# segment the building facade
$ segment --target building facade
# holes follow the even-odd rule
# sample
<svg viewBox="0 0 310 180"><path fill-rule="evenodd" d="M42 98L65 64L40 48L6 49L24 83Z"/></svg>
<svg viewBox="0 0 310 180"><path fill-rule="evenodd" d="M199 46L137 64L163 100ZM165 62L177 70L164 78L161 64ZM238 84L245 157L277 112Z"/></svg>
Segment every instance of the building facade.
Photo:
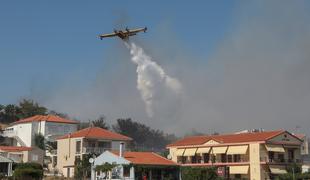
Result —
<svg viewBox="0 0 310 180"><path fill-rule="evenodd" d="M57 137L59 137L77 130L77 122L72 120L65 119L58 116L50 115L38 115L31 117L17 121L11 125L5 128L4 133L3 131L3 136L8 137L14 138L15 141L11 144L15 146L19 146L34 147L34 138L36 134L40 134L44 136L47 141L55 141Z"/></svg>
<svg viewBox="0 0 310 180"><path fill-rule="evenodd" d="M209 167L213 166L217 167L218 173L221 176L232 178L243 178L253 180L262 180L273 179L280 174L284 174L287 173L286 169L290 164L295 163L301 164L301 149L302 140L286 131L279 130L277 131L255 132L235 134L218 135L208 136L200 136L186 137L167 146L170 156L173 161L181 164L181 166L204 167Z"/></svg>
<svg viewBox="0 0 310 180"><path fill-rule="evenodd" d="M98 155L108 150L111 151L118 151L121 143L124 143L124 148L126 148L128 143L133 139L126 136L106 130L101 128L95 127L88 127L90 128L83 129L61 137L57 141L57 167L58 171L66 177L74 177L74 167L76 159L83 159L84 155L92 154L96 154Z"/></svg>
<svg viewBox="0 0 310 180"><path fill-rule="evenodd" d="M178 164L159 155L155 153L151 152L119 152L121 153L106 151L96 158L95 159L93 167L93 171L95 171L95 167L107 163L116 165L117 166L107 173L105 172L95 172L91 173L96 176L90 179L105 179L124 180L128 180L143 179L143 177L149 180L165 180L163 179L180 180L179 168Z"/></svg>
<svg viewBox="0 0 310 180"><path fill-rule="evenodd" d="M30 162L40 163L42 166L43 162L44 151L38 148L25 147L15 146L0 146L0 155L2 156L10 159L15 163Z"/></svg>

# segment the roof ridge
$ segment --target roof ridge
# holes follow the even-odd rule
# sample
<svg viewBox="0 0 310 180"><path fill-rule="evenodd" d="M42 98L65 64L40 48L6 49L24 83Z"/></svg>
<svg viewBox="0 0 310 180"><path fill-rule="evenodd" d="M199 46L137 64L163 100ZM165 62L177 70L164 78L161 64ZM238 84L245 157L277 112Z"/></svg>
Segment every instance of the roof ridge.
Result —
<svg viewBox="0 0 310 180"><path fill-rule="evenodd" d="M158 157L162 158L162 159L170 161L176 164L176 165L179 164L175 162L162 156L161 156L158 154L154 152L149 152L151 153Z"/></svg>

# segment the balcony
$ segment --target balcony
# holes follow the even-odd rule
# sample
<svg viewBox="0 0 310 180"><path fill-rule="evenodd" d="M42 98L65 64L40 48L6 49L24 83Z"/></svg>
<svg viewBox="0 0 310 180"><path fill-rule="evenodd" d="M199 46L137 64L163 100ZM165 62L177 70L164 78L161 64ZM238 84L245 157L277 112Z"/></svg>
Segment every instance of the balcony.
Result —
<svg viewBox="0 0 310 180"><path fill-rule="evenodd" d="M260 160L261 162L272 163L276 163L274 164L281 163L286 163L284 164L291 163L302 163L302 160L300 159L289 159L275 158L261 157Z"/></svg>
<svg viewBox="0 0 310 180"><path fill-rule="evenodd" d="M84 147L83 146L82 151L83 154L87 154L91 153L100 154L104 152L104 151L111 150L111 148L96 147ZM78 155L78 152L77 153Z"/></svg>
<svg viewBox="0 0 310 180"><path fill-rule="evenodd" d="M234 157L227 158L229 157L221 158L209 157L195 156L179 156L177 160L178 163L183 164L194 164L192 165L207 164L213 165L222 164L241 164L248 163L249 161L249 157L247 156L242 156Z"/></svg>
<svg viewBox="0 0 310 180"><path fill-rule="evenodd" d="M17 136L17 132L15 130L11 129L5 129L7 130L3 131L3 136L6 137L13 137Z"/></svg>

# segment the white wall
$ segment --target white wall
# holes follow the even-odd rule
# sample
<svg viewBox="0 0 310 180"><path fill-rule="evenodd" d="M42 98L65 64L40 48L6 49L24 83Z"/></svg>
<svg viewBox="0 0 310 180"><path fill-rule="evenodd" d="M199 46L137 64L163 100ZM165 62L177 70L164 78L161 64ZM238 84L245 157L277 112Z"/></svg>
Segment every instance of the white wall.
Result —
<svg viewBox="0 0 310 180"><path fill-rule="evenodd" d="M18 136L25 144L27 146L31 147L32 145L32 136L33 130L32 123L21 123L23 124L18 124L14 125L14 129L16 132L16 136ZM20 143L19 145L21 145Z"/></svg>
<svg viewBox="0 0 310 180"><path fill-rule="evenodd" d="M124 151L126 151L126 142L120 141L112 141L111 146L112 150L119 150L120 146L120 142L123 142L124 143L123 150Z"/></svg>

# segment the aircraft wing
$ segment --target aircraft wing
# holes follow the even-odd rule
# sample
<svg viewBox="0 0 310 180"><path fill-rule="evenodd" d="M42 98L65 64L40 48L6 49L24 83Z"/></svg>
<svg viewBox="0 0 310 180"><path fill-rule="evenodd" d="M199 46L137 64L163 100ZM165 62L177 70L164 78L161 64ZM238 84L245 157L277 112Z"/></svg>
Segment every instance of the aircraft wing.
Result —
<svg viewBox="0 0 310 180"><path fill-rule="evenodd" d="M130 34L133 34L144 31L145 33L147 29L145 26L145 28L141 28L130 30L129 31Z"/></svg>
<svg viewBox="0 0 310 180"><path fill-rule="evenodd" d="M111 33L109 34L105 34L99 35L99 37L100 39L108 37L113 37L118 35L115 33Z"/></svg>

